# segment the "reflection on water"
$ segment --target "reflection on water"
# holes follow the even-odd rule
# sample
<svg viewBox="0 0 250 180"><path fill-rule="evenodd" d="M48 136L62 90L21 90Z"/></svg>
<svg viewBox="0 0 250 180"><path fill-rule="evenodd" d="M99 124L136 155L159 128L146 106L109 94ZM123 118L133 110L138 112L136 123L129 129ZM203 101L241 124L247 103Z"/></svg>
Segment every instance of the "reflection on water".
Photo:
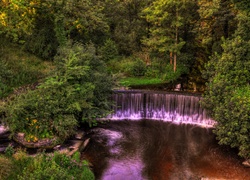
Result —
<svg viewBox="0 0 250 180"><path fill-rule="evenodd" d="M152 180L199 179L249 179L250 175L249 169L245 168L240 164L242 160L238 158L237 153L226 147L218 146L211 129L202 128L198 126L186 124L182 124L178 125L167 122L149 120L131 121L128 120L124 121L112 121L89 131L88 135L91 139L90 143L83 155L93 164L94 173L96 174L97 179L108 180L145 180Z"/></svg>
<svg viewBox="0 0 250 180"><path fill-rule="evenodd" d="M102 176L103 178L101 179L106 180L112 180L110 179L117 180L123 180L121 179L128 180L140 180L144 179L142 176L141 171L142 173L142 168L143 166L140 158L131 157L130 159L120 159L122 160L116 159L111 159L109 160L109 164Z"/></svg>

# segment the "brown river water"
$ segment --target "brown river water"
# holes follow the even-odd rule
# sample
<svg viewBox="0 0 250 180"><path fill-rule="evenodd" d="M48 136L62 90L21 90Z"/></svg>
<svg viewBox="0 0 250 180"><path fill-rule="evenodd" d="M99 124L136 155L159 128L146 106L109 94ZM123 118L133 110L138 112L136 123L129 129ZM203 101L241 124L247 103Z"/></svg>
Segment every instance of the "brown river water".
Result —
<svg viewBox="0 0 250 180"><path fill-rule="evenodd" d="M185 124L176 124L169 122L150 120L140 120L136 121L126 120L121 121L112 121L102 125L89 131L87 137L91 138L90 142L83 154L83 156L89 160L93 166L93 169L97 179L104 180L178 180L215 179L246 180L250 179L250 168L246 168L241 164L243 160L237 156L237 151L225 146L219 146L212 131L212 128L205 128L197 125Z"/></svg>

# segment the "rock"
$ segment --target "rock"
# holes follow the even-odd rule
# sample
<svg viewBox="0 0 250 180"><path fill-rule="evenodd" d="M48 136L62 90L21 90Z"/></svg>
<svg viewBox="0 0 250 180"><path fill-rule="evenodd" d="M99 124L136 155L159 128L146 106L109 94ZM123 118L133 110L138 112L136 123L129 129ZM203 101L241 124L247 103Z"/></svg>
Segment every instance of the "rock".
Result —
<svg viewBox="0 0 250 180"><path fill-rule="evenodd" d="M90 138L89 138L85 140L82 145L79 149L79 150L81 153L84 149L85 151L85 149L89 143L90 142Z"/></svg>
<svg viewBox="0 0 250 180"><path fill-rule="evenodd" d="M75 140L73 141L73 145L68 148L69 150L70 151L66 154L69 156L71 156L77 151L82 152L86 147L89 143L90 142L90 138L89 138L84 141Z"/></svg>
<svg viewBox="0 0 250 180"><path fill-rule="evenodd" d="M0 124L0 135L3 134L4 134L10 130L6 127Z"/></svg>
<svg viewBox="0 0 250 180"><path fill-rule="evenodd" d="M62 145L58 145L53 148L55 150L60 150L61 146Z"/></svg>
<svg viewBox="0 0 250 180"><path fill-rule="evenodd" d="M249 168L250 166L250 159L246 160L243 162L242 163L244 166Z"/></svg>
<svg viewBox="0 0 250 180"><path fill-rule="evenodd" d="M84 136L84 132L82 131L78 131L75 136L76 139L81 140L82 140Z"/></svg>
<svg viewBox="0 0 250 180"><path fill-rule="evenodd" d="M75 152L79 150L80 146L81 147L84 142L82 141L74 141L74 144L73 145L69 147L70 151L71 152L67 153L68 156L72 156Z"/></svg>
<svg viewBox="0 0 250 180"><path fill-rule="evenodd" d="M13 140L22 145L28 148L38 148L49 149L54 148L57 144L58 146L58 138L56 137L49 139L50 138L40 139L36 142L29 142L25 140L25 134L21 133L18 133L13 136Z"/></svg>
<svg viewBox="0 0 250 180"><path fill-rule="evenodd" d="M20 138L24 138L25 134L23 133L19 133L21 132L17 133L17 137Z"/></svg>

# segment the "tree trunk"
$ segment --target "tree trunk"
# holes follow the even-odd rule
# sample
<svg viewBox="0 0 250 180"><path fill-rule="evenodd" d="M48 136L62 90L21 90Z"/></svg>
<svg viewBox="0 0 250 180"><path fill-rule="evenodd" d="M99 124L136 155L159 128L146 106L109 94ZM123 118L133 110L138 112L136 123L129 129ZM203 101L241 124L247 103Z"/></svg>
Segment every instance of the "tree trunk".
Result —
<svg viewBox="0 0 250 180"><path fill-rule="evenodd" d="M173 56L171 51L170 53L170 63L172 66L173 62Z"/></svg>
<svg viewBox="0 0 250 180"><path fill-rule="evenodd" d="M173 67L174 72L176 72L177 64L177 54L178 48L177 50L178 40L178 27L176 24L175 31L175 45L174 60L174 69ZM178 18L178 7L176 10L176 21Z"/></svg>
<svg viewBox="0 0 250 180"><path fill-rule="evenodd" d="M177 61L177 53L175 51L174 56L174 70L173 68L174 72L176 72L177 64L176 65Z"/></svg>

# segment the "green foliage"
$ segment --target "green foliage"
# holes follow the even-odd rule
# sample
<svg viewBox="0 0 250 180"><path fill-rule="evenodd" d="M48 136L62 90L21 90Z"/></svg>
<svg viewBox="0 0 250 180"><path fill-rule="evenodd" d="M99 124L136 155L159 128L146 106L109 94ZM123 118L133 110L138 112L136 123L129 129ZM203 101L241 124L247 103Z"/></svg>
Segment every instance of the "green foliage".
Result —
<svg viewBox="0 0 250 180"><path fill-rule="evenodd" d="M227 38L231 37L235 30L236 26L235 14L236 16L234 5L232 1L219 0L209 1L205 0L201 0L200 3L202 4L198 10L200 17L199 21L202 25L198 31L198 34L197 38L201 40L201 43L206 50L211 54L213 52L217 52L221 54L222 50L221 46L222 42L223 44L222 37Z"/></svg>
<svg viewBox="0 0 250 180"><path fill-rule="evenodd" d="M3 35L12 41L20 43L24 43L24 37L32 32L33 24L33 20L34 12L35 12L29 4L25 1L21 0L22 1L0 1L0 35L4 34Z"/></svg>
<svg viewBox="0 0 250 180"><path fill-rule="evenodd" d="M52 136L57 136L63 140L69 136L74 133L74 130L77 125L77 122L72 114L70 114L66 109L65 111L67 103L63 101L68 98L60 96L60 88L57 93L54 89L38 89L33 91L29 91L27 94L21 95L9 103L6 109L6 114L7 116L5 120L9 127L12 133L23 132L25 133L26 139L28 142L31 141L35 142L39 139L46 138ZM65 91L63 92L61 90L61 93L66 93ZM60 97L61 99L57 99Z"/></svg>
<svg viewBox="0 0 250 180"><path fill-rule="evenodd" d="M12 72L8 69L6 62L5 62L1 60L0 61L0 68L1 66L0 73L0 98L4 97L6 92L7 94L10 90L10 86L9 88L8 83L12 76Z"/></svg>
<svg viewBox="0 0 250 180"><path fill-rule="evenodd" d="M250 86L239 88L235 89L231 97L226 97L224 104L217 107L221 111L216 111L215 118L219 119L218 124L214 132L216 133L220 144L226 144L232 147L239 147L239 155L246 158L250 158L250 137L248 132L250 131Z"/></svg>
<svg viewBox="0 0 250 180"><path fill-rule="evenodd" d="M41 16L40 18L42 17L45 19L37 19L36 26L36 27L31 35L27 36L25 45L25 49L30 52L43 59L50 60L52 60L57 51L57 49L59 45L59 41L56 36L56 34L54 30L54 23L48 15L46 15L46 17Z"/></svg>
<svg viewBox="0 0 250 180"><path fill-rule="evenodd" d="M55 60L56 66L55 72L50 76L34 90L22 95L20 95L6 105L6 116L5 121L8 125L12 133L20 132L24 132L27 139L35 142L39 139L56 136L63 140L72 135L79 122L87 122L91 125L96 123L96 118L104 116L109 112L110 105L109 98L111 94L112 83L112 79L106 72L104 64L95 56L95 48L91 45L84 47L79 44L72 45L70 44L61 50Z"/></svg>
<svg viewBox="0 0 250 180"><path fill-rule="evenodd" d="M14 153L14 149L12 145L8 145L8 146L5 150L5 154L7 157L11 157Z"/></svg>
<svg viewBox="0 0 250 180"><path fill-rule="evenodd" d="M152 0L137 0L121 1L107 0L104 4L104 8L103 13L105 14L106 20L109 26L109 34L115 42L117 46L119 53L127 56L133 54L133 52L139 51L141 47L141 38L145 35L147 31L148 25L145 20L146 19L141 18L141 13L142 9L149 5Z"/></svg>
<svg viewBox="0 0 250 180"><path fill-rule="evenodd" d="M224 144L239 148L239 155L245 158L250 158L250 148L249 143L250 139L249 135L250 119L250 102L249 104L250 96L250 89L249 85L250 73L249 71L250 67L250 53L249 32L247 27L250 21L249 15L248 17L244 12L238 15L239 22L238 29L235 34L233 39L224 41L223 46L222 45L224 51L221 55L215 54L207 65L207 69L204 74L207 79L208 77L208 87L204 97L203 104L210 112L212 116L218 123L214 132L215 132L220 144Z"/></svg>
<svg viewBox="0 0 250 180"><path fill-rule="evenodd" d="M25 179L34 180L49 180L54 179L52 180L71 179L80 179L93 180L95 179L94 175L88 167L88 163L84 160L80 160L79 158L76 160L64 154L60 154L56 152L53 154L48 155L44 154L39 154L34 157L28 157L24 152L20 151L13 155L13 158L0 157L1 164L0 166L4 167L6 166L6 168L0 170L1 179L8 179L27 180ZM11 167L11 172L10 170Z"/></svg>
<svg viewBox="0 0 250 180"><path fill-rule="evenodd" d="M104 44L101 48L100 50L101 52L102 59L106 62L107 62L118 57L118 50L116 46L115 42L110 39L107 39Z"/></svg>
<svg viewBox="0 0 250 180"><path fill-rule="evenodd" d="M124 78L120 80L119 84L123 86L129 87L130 86L146 85L151 85L163 83L165 82L163 81L162 80L158 78L154 78L140 77L127 77L129 78Z"/></svg>
<svg viewBox="0 0 250 180"><path fill-rule="evenodd" d="M175 73L173 70L173 65L169 64L166 67L165 73L162 78L164 81L169 82L173 82L177 80L182 74L186 74L188 72L188 68L182 65L179 65Z"/></svg>
<svg viewBox="0 0 250 180"><path fill-rule="evenodd" d="M4 43L0 45L0 68L1 66L0 73L0 99L7 96L8 95L16 88L20 87L21 86L25 86L28 84L34 83L45 76L50 69L52 69L50 63L44 62L40 59L23 51L22 52L21 46L18 46L8 42L4 37L0 40Z"/></svg>
<svg viewBox="0 0 250 180"><path fill-rule="evenodd" d="M147 66L146 68L146 63L141 60L142 59L136 58L133 63L131 68L131 72L133 76L144 76L146 72Z"/></svg>
<svg viewBox="0 0 250 180"><path fill-rule="evenodd" d="M121 57L121 59L117 60L118 59L109 60L111 61L107 62L107 65L109 69L109 71L113 73L113 74L120 73L121 73L126 76L132 76L131 72L131 68L133 65L133 58L131 57Z"/></svg>
<svg viewBox="0 0 250 180"><path fill-rule="evenodd" d="M0 155L0 179L3 180L8 179L8 177L13 170L13 167L14 165L10 158L8 158L2 155Z"/></svg>

